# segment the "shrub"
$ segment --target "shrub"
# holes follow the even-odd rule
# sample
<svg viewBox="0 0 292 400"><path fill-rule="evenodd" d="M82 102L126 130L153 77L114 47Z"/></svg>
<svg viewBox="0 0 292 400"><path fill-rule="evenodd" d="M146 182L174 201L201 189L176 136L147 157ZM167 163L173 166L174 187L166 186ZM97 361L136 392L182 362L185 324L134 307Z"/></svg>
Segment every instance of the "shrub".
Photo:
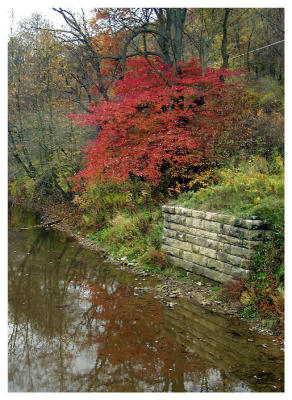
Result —
<svg viewBox="0 0 292 400"><path fill-rule="evenodd" d="M237 277L232 280L231 280L224 282L221 291L222 296L230 300L234 301L238 301L242 298L241 297L245 290L245 286L244 285L245 281L242 279L238 277Z"/></svg>
<svg viewBox="0 0 292 400"><path fill-rule="evenodd" d="M141 260L144 264L151 266L153 268L157 268L160 270L165 270L165 269L170 267L170 264L167 258L166 254L163 250L157 249L151 246L148 250L147 252Z"/></svg>
<svg viewBox="0 0 292 400"><path fill-rule="evenodd" d="M9 183L8 188L9 194L14 198L24 200L28 200L26 201L32 200L34 193L34 181L26 175L23 175L18 177Z"/></svg>
<svg viewBox="0 0 292 400"><path fill-rule="evenodd" d="M87 150L87 161L84 169L74 177L78 186L84 181L92 182L97 178L123 182L133 175L156 186L167 174L171 184L185 179L191 169L205 166L210 163L221 162L231 150L237 150L249 135L249 131L242 129L249 106L249 97L243 89L243 84L238 80L226 78L243 73L228 71L220 71L208 68L203 77L199 60L194 58L187 62L181 63L179 76L175 67L167 65L158 57L127 59L127 70L123 79L116 81L112 88L113 95L109 101L94 101L87 107L91 112L71 116L75 122L81 126L97 126L102 128L95 140L91 142ZM224 82L219 78L225 76Z"/></svg>

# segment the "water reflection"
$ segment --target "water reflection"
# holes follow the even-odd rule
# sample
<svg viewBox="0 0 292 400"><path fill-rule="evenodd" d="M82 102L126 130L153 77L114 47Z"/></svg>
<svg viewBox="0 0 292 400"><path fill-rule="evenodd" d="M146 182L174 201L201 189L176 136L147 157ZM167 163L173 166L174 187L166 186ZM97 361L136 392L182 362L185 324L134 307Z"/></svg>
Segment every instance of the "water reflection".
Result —
<svg viewBox="0 0 292 400"><path fill-rule="evenodd" d="M254 343L247 342L248 329L240 322L217 316L181 300L175 310L170 310L154 299L152 292L134 290L135 286L153 286L153 280L142 281L109 265L104 265L97 255L83 248L62 233L37 229L19 232L19 226L38 224L36 216L17 207L10 210L9 257L9 391L91 392L110 391L118 392L209 391L283 391L283 356L268 338L253 334ZM261 347L264 342L269 348Z"/></svg>

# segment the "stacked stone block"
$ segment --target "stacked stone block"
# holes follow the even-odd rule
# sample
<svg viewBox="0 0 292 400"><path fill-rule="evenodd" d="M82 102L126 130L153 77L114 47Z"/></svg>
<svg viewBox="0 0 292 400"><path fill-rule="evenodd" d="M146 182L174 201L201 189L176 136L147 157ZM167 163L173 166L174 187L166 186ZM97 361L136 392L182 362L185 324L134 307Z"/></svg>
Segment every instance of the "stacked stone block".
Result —
<svg viewBox="0 0 292 400"><path fill-rule="evenodd" d="M253 220L240 218L211 212L200 211L189 208L171 205L164 205L162 209L164 216L164 228L163 233L162 248L168 255L169 259L173 265L203 276L219 282L224 282L235 277L247 277L252 267L252 257L258 247L262 246L265 241L269 238L271 233L266 223L257 219Z"/></svg>

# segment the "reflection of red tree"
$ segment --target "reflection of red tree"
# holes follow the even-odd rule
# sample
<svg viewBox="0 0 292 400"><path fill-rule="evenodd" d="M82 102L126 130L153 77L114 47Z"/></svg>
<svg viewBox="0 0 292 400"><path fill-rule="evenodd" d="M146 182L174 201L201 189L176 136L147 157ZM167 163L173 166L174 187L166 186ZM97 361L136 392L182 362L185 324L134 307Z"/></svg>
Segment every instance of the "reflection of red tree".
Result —
<svg viewBox="0 0 292 400"><path fill-rule="evenodd" d="M150 295L144 294L143 298L135 297L124 287L118 286L114 291L112 287L84 281L83 283L90 292L89 300L94 306L88 317L91 324L91 332L82 347L98 342L98 358L106 358L113 368L118 366L126 368L133 378L159 383L165 383L167 389L171 383L172 391L184 391L184 373L193 372L199 382L206 369L202 362L195 355L188 352L183 346L167 335L164 330L164 322L163 305L153 300Z"/></svg>

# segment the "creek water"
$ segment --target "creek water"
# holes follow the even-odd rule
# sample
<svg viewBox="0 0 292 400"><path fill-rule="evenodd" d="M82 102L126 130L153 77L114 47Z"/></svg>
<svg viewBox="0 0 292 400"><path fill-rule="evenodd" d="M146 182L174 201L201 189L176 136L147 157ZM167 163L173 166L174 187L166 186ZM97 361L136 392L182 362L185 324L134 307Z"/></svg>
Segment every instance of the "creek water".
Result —
<svg viewBox="0 0 292 400"><path fill-rule="evenodd" d="M158 300L152 290L159 283L152 278L141 278L106 263L95 253L80 246L76 241L59 231L40 229L21 230L20 228L39 224L40 220L37 215L21 207L9 205L9 269L8 273L9 335L8 387L10 392L264 392L280 392L284 390L284 354L271 338L252 332L244 322L236 319L217 315L183 299L178 299L175 309L170 309Z"/></svg>

